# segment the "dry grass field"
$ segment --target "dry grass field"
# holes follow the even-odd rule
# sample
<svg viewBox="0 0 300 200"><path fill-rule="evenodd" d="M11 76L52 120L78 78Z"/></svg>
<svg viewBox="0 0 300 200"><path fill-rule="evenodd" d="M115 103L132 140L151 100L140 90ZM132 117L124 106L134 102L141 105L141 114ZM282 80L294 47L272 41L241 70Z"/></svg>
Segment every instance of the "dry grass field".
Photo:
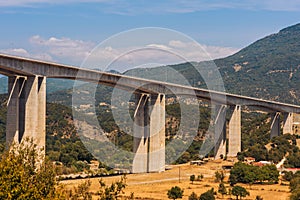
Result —
<svg viewBox="0 0 300 200"><path fill-rule="evenodd" d="M191 165L187 164L171 166L171 169L161 173L137 174L131 174L127 175L127 181L126 179L127 186L125 190L124 196L129 196L133 191L135 199L153 199L157 200L168 199L167 192L170 188L176 185L184 189L184 195L182 199L187 200L189 195L193 192L199 195L213 187L217 192L219 184L214 181L214 174L216 170L221 170L221 166L229 163L224 161L211 161L201 166ZM284 186L279 184L275 185L252 185L251 188L247 185L241 185L244 187L250 192L250 196L242 199L254 199L258 194L265 200L288 200L290 195L288 186ZM86 180L70 180L62 181L61 184L63 184L70 189ZM196 181L192 184L189 180L189 176L193 174L197 175L203 174L205 178L201 181ZM90 179L92 183L90 190L95 192L99 189L98 177ZM108 184L112 182L121 179L119 175L114 177L107 177L102 179ZM227 182L229 176L229 172L226 172L226 177L225 182ZM216 199L222 199L222 195L218 194ZM230 195L226 195L223 199L230 199ZM229 184L225 183L226 187L229 187ZM231 198L236 199L232 195Z"/></svg>

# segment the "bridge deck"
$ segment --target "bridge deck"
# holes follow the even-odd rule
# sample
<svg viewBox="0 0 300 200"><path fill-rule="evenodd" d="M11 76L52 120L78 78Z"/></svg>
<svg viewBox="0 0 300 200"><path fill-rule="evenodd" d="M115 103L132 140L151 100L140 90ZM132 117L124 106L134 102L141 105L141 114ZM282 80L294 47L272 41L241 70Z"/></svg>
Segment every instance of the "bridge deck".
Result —
<svg viewBox="0 0 300 200"><path fill-rule="evenodd" d="M191 96L195 96L200 99L211 101L212 103L230 105L241 105L254 106L263 110L266 109L275 112L281 112L300 113L300 106L250 97L210 90L186 86L170 83L163 82L116 74L81 68L72 66L49 62L13 56L0 54L0 73L7 76L44 76L50 78L61 78L85 81L114 86L124 89L147 93L158 93L169 94L171 90L174 94Z"/></svg>

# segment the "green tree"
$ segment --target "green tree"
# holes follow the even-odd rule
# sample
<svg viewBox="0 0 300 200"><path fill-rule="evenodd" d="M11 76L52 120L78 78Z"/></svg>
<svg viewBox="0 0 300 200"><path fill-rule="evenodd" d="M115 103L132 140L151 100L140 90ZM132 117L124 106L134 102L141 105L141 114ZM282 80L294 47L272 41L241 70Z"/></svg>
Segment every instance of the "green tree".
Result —
<svg viewBox="0 0 300 200"><path fill-rule="evenodd" d="M206 191L206 192L201 194L199 200L215 200L215 195L214 197L215 191L214 193L214 188L209 189L211 190Z"/></svg>
<svg viewBox="0 0 300 200"><path fill-rule="evenodd" d="M198 197L196 193L194 192L192 192L188 199L189 200L198 200Z"/></svg>
<svg viewBox="0 0 300 200"><path fill-rule="evenodd" d="M54 170L51 163L43 159L41 152L33 142L33 140L26 138L20 145L12 144L9 151L4 152L1 158L0 165L0 199L51 199L55 197L55 188L56 184Z"/></svg>
<svg viewBox="0 0 300 200"><path fill-rule="evenodd" d="M290 181L290 187L289 185L291 193L290 199L293 200L299 200L300 198L300 174L298 171L297 173L293 175L292 179Z"/></svg>
<svg viewBox="0 0 300 200"><path fill-rule="evenodd" d="M219 193L223 196L222 197L227 194L227 191L225 186L224 183L220 183L219 185L218 192Z"/></svg>
<svg viewBox="0 0 300 200"><path fill-rule="evenodd" d="M244 183L248 183L248 181L252 181L254 179L252 175L253 175L252 171L254 171L255 166L248 165L244 163L240 162L236 163L235 163L233 167L230 171L229 181L232 186L237 183L239 182Z"/></svg>
<svg viewBox="0 0 300 200"><path fill-rule="evenodd" d="M167 194L169 199L173 199L174 200L180 198L182 198L184 190L177 186L172 187L170 190L168 190Z"/></svg>
<svg viewBox="0 0 300 200"><path fill-rule="evenodd" d="M296 168L300 167L300 161L299 156L300 158L300 152L298 151L296 152L294 152L290 153L290 154L287 158L286 164L287 163L289 167L296 167Z"/></svg>
<svg viewBox="0 0 300 200"><path fill-rule="evenodd" d="M231 186L239 182L241 183L245 183L250 184L250 186L254 183L267 181L270 183L277 183L278 181L279 173L275 165L266 165L262 167L259 167L245 164L245 163L238 162L237 164L236 162L230 172L229 183L230 181Z"/></svg>
<svg viewBox="0 0 300 200"><path fill-rule="evenodd" d="M300 198L300 187L297 187L292 193L290 197L290 200L299 200Z"/></svg>
<svg viewBox="0 0 300 200"><path fill-rule="evenodd" d="M237 197L235 198L238 200L238 198L239 196L241 200L243 198L241 197L246 197L248 195L249 197L250 193L243 187L239 186L234 186L232 189L232 194Z"/></svg>
<svg viewBox="0 0 300 200"><path fill-rule="evenodd" d="M247 155L245 156L250 156L255 158L256 161L267 160L268 155L268 151L263 144L262 144L256 143L258 144L254 144L254 145L249 147L248 151L246 153Z"/></svg>
<svg viewBox="0 0 300 200"><path fill-rule="evenodd" d="M237 156L238 160L242 162L244 161L245 157L243 153L239 152L238 151Z"/></svg>
<svg viewBox="0 0 300 200"><path fill-rule="evenodd" d="M255 200L262 200L264 199L260 196L256 196Z"/></svg>
<svg viewBox="0 0 300 200"><path fill-rule="evenodd" d="M190 181L192 182L192 185L195 180L195 175L191 175L190 177Z"/></svg>
<svg viewBox="0 0 300 200"><path fill-rule="evenodd" d="M258 179L258 176L257 176L260 172L259 168L254 166L248 166L246 169L244 178L244 182L249 184L251 189L251 185L255 183Z"/></svg>
<svg viewBox="0 0 300 200"><path fill-rule="evenodd" d="M293 172L289 171L283 171L283 175L284 173L283 178L285 181L291 181L291 180L293 177Z"/></svg>
<svg viewBox="0 0 300 200"><path fill-rule="evenodd" d="M201 181L204 177L203 174L200 174L199 176L198 174L197 181Z"/></svg>
<svg viewBox="0 0 300 200"><path fill-rule="evenodd" d="M261 173L265 174L266 177L264 178L270 183L277 183L279 180L279 172L276 167L275 165L266 165L261 168L261 171L262 169Z"/></svg>
<svg viewBox="0 0 300 200"><path fill-rule="evenodd" d="M292 178L290 182L290 186L289 187L291 191L292 192L298 188L299 188L300 184L300 177L297 176L297 177Z"/></svg>
<svg viewBox="0 0 300 200"><path fill-rule="evenodd" d="M223 171L216 171L215 174L215 181L218 182L223 182L223 181L225 177L225 175Z"/></svg>

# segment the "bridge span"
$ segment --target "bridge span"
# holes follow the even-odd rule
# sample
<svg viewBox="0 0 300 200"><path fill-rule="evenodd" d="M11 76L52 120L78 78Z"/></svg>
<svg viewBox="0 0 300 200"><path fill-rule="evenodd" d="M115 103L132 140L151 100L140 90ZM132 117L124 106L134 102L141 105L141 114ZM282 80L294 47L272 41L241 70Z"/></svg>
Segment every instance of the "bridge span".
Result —
<svg viewBox="0 0 300 200"><path fill-rule="evenodd" d="M218 110L218 116L214 121L220 136L216 141L215 156L218 159L221 155L236 156L241 149L241 106L251 106L258 110L268 111L272 114L271 137L275 136L280 134L280 119L279 114L283 112L284 120L283 133L292 133L293 117L293 113L300 113L300 106L233 94L175 84L104 72L49 62L19 57L0 54L0 74L8 76L8 95L9 93L8 103L6 137L8 143L14 141L21 142L23 137L33 137L38 146L45 147L45 126L46 104L46 78L60 78L98 83L127 90L133 90L137 95L137 107L134 121L141 123L145 123L145 116L149 114L149 107L154 105L160 109L153 109L150 114L149 125L149 130L134 128L134 134L139 135L145 135L145 138L141 137L134 137L134 151L136 155L133 162L132 173L148 172L164 171L165 161L165 95L173 93L182 95L195 96L199 99L208 101L217 106ZM232 107L233 111L229 123L228 152L226 149L226 130L224 120L219 120L225 117L227 107ZM142 141L145 139L150 141L146 143Z"/></svg>

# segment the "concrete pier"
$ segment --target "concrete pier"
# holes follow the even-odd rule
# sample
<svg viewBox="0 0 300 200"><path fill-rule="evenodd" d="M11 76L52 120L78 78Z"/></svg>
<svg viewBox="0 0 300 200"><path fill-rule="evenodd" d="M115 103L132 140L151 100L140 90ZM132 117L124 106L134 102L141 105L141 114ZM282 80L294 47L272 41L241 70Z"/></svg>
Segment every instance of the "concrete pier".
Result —
<svg viewBox="0 0 300 200"><path fill-rule="evenodd" d="M293 125L294 121L293 117L294 119L294 114L292 113L283 113L284 118L283 125L283 134L293 134Z"/></svg>
<svg viewBox="0 0 300 200"><path fill-rule="evenodd" d="M148 151L149 129L149 95L141 94L143 95L136 95L136 103L137 105L134 116L134 124L133 131L134 141L133 152L135 153L133 161L132 172L133 173L144 173L148 171Z"/></svg>
<svg viewBox="0 0 300 200"><path fill-rule="evenodd" d="M149 151L148 172L160 172L165 171L165 95L161 94L157 95L151 95L150 119L150 132Z"/></svg>
<svg viewBox="0 0 300 200"><path fill-rule="evenodd" d="M157 95L141 94L143 95L136 95L136 99L137 107L134 116L134 147L133 151L135 154L133 162L132 171L134 173L161 172L165 170L165 95L161 94Z"/></svg>
<svg viewBox="0 0 300 200"><path fill-rule="evenodd" d="M20 143L19 142L19 106L20 108L19 101L19 96L21 88L21 87L25 81L25 79L21 77L13 76L12 77L8 77L8 92L9 96L7 106L7 114L6 135L6 142L8 147L12 142Z"/></svg>
<svg viewBox="0 0 300 200"><path fill-rule="evenodd" d="M228 155L229 157L233 157L237 156L237 153L241 151L241 107L240 105L236 105L234 108L232 115L229 122L229 129L228 148Z"/></svg>
<svg viewBox="0 0 300 200"><path fill-rule="evenodd" d="M226 113L226 106L222 105L219 105L215 106L215 117L214 121L215 131L215 159L220 159L222 154L223 158L226 154Z"/></svg>
<svg viewBox="0 0 300 200"><path fill-rule="evenodd" d="M271 118L272 122L271 120L271 126L270 137L272 138L276 136L279 136L280 134L280 113L278 112L274 113L272 113Z"/></svg>
<svg viewBox="0 0 300 200"><path fill-rule="evenodd" d="M6 132L7 138L7 144L11 144L13 141L20 144L25 137L32 138L39 149L45 149L46 130L45 132L46 112L46 78L44 77L33 76L23 77L13 76L15 77L9 77L8 82L8 87L9 97L8 101L7 126ZM44 150L43 154L46 152Z"/></svg>

